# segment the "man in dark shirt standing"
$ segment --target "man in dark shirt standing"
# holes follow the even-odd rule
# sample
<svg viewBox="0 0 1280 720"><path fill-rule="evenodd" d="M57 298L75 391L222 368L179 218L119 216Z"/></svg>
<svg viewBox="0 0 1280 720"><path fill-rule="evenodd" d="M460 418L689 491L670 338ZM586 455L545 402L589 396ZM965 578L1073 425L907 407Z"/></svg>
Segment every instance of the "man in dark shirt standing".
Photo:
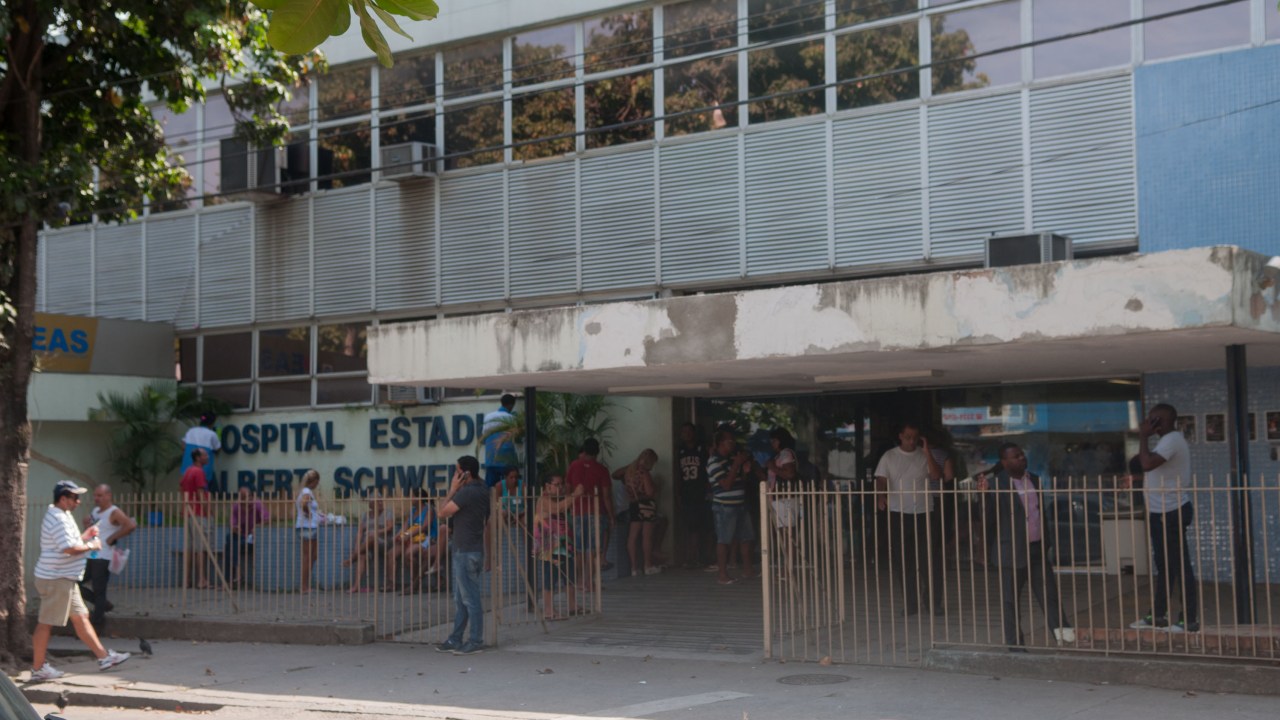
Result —
<svg viewBox="0 0 1280 720"><path fill-rule="evenodd" d="M481 479L478 459L472 455L459 458L449 492L439 505L438 517L449 520L451 526L453 598L455 607L454 628L447 641L436 646L438 652L466 655L483 652L483 613L480 582L484 566L484 545L485 527L490 515L490 494ZM470 637L464 642L463 635L470 623Z"/></svg>
<svg viewBox="0 0 1280 720"><path fill-rule="evenodd" d="M698 438L696 425L686 422L680 429L680 446L678 450L678 461L680 476L680 508L681 526L686 534L686 544L682 553L687 567L701 567L707 554L704 550L710 526L710 515L707 498L709 489L705 468L706 454Z"/></svg>

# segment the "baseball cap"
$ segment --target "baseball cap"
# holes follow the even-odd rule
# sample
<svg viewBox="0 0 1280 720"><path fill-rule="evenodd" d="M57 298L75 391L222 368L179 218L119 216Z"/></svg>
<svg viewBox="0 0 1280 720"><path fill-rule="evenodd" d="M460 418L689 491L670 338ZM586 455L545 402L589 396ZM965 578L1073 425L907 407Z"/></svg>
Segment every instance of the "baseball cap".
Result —
<svg viewBox="0 0 1280 720"><path fill-rule="evenodd" d="M56 503L63 495L78 495L86 493L88 489L78 486L75 482L68 480L59 481L54 487L53 494L53 499Z"/></svg>

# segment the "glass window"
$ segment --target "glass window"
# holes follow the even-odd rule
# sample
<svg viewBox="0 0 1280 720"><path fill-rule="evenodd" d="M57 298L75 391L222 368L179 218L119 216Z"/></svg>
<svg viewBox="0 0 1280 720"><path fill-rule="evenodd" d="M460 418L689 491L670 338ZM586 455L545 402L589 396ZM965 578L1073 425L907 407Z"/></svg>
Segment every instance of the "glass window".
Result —
<svg viewBox="0 0 1280 720"><path fill-rule="evenodd" d="M434 103L436 79L436 57L434 53L430 53L404 57L397 57L392 68L381 68L379 72L379 107L384 110L393 108Z"/></svg>
<svg viewBox="0 0 1280 720"><path fill-rule="evenodd" d="M752 98L788 93L780 97L750 103L750 123L761 122L818 114L824 111L824 45L821 39L749 53L749 91ZM794 92L811 87L818 88L808 92Z"/></svg>
<svg viewBox="0 0 1280 720"><path fill-rule="evenodd" d="M1018 51L1014 51L964 60L955 60L978 53L1018 44L1020 40L1020 6L1016 1L968 9L931 17L933 66L933 92L942 93L1001 85L1020 81L1021 65Z"/></svg>
<svg viewBox="0 0 1280 720"><path fill-rule="evenodd" d="M681 4L669 5L664 8L664 56L670 59L731 48L737 46L737 0L692 0Z"/></svg>
<svg viewBox="0 0 1280 720"><path fill-rule="evenodd" d="M445 91L447 99L468 95L483 93L502 89L503 65L502 41L497 39L478 42L450 49L444 52Z"/></svg>
<svg viewBox="0 0 1280 720"><path fill-rule="evenodd" d="M1035 77L1040 78L1049 77L1127 64L1131 61L1131 33L1127 27L1106 32L1036 46L1033 50ZM1110 0L1037 0L1033 5L1033 32L1036 40L1084 30L1127 20L1130 16L1128 5Z"/></svg>
<svg viewBox="0 0 1280 720"><path fill-rule="evenodd" d="M330 72L317 77L318 93L318 113L320 121L368 113L371 107L371 70L367 67L359 67Z"/></svg>
<svg viewBox="0 0 1280 720"><path fill-rule="evenodd" d="M221 148L219 144L206 145L203 151L203 163L200 170L203 177L203 184L202 191L204 195L204 204L209 205L215 205L227 202L227 198L219 197L222 191L221 182Z"/></svg>
<svg viewBox="0 0 1280 720"><path fill-rule="evenodd" d="M333 378L321 379L317 381L316 405L339 405L365 403L370 403L373 397L372 388L366 377L352 377L350 378Z"/></svg>
<svg viewBox="0 0 1280 720"><path fill-rule="evenodd" d="M513 85L518 86L542 83L570 77L574 74L575 34L573 25L562 25L518 34L512 38L512 71Z"/></svg>
<svg viewBox="0 0 1280 720"><path fill-rule="evenodd" d="M501 147L503 143L503 105L501 100L482 104L453 106L447 109L445 115L445 152L449 156L446 164L449 169L462 168L501 162L503 158Z"/></svg>
<svg viewBox="0 0 1280 720"><path fill-rule="evenodd" d="M814 34L823 30L825 4L808 0L748 0L748 17L749 41L753 43L773 41Z"/></svg>
<svg viewBox="0 0 1280 720"><path fill-rule="evenodd" d="M281 171L282 185L282 192L289 194L299 194L309 192L311 174L310 143L306 131L304 131L286 136L284 148L286 161L285 166ZM321 167L329 167L332 163L325 164L323 152Z"/></svg>
<svg viewBox="0 0 1280 720"><path fill-rule="evenodd" d="M258 377L262 378L307 375L311 372L310 353L310 327L305 326L287 329L263 330L259 332L258 365Z"/></svg>
<svg viewBox="0 0 1280 720"><path fill-rule="evenodd" d="M836 6L837 18L837 27L844 27L872 21L907 13L914 12L917 8L917 0L837 0Z"/></svg>
<svg viewBox="0 0 1280 720"><path fill-rule="evenodd" d="M331 325L320 325L317 331L317 347L318 359L316 373L367 372L367 323L347 323Z"/></svg>
<svg viewBox="0 0 1280 720"><path fill-rule="evenodd" d="M244 410L251 408L252 384L232 384L228 385L202 385L202 396L219 399L229 404L233 409Z"/></svg>
<svg viewBox="0 0 1280 720"><path fill-rule="evenodd" d="M665 94L666 135L679 135L737 126L737 106L732 104L737 98L737 55L708 58L665 67Z"/></svg>
<svg viewBox="0 0 1280 720"><path fill-rule="evenodd" d="M1178 15L1170 18L1144 24L1145 59L1157 59L1247 44L1250 36L1249 3L1236 3L1197 12ZM1144 17L1185 9L1203 4L1203 0L1144 0ZM1275 12L1274 7L1269 7L1270 12Z"/></svg>
<svg viewBox="0 0 1280 720"><path fill-rule="evenodd" d="M194 144L197 140L197 107L193 107L182 113L175 112L164 105L152 106L152 113L161 128L166 144L172 148L178 148Z"/></svg>
<svg viewBox="0 0 1280 720"><path fill-rule="evenodd" d="M918 63L918 22L909 22L841 35L836 38L837 66L837 78L841 82L837 90L837 102L840 109L856 108L917 98L919 94L919 71L915 70L873 77L897 69L915 67Z"/></svg>
<svg viewBox="0 0 1280 720"><path fill-rule="evenodd" d="M652 10L645 9L587 20L584 24L584 36L586 47L584 62L584 69L587 74L652 62L653 31L652 26Z"/></svg>
<svg viewBox="0 0 1280 720"><path fill-rule="evenodd" d="M291 89L289 98L280 102L277 109L286 119L291 126L307 125L310 120L310 83L304 82L298 86Z"/></svg>
<svg viewBox="0 0 1280 720"><path fill-rule="evenodd" d="M371 167L371 135L370 124L366 122L355 125L343 126L321 130L318 137L318 188L325 189L346 187L369 182L372 176L367 172Z"/></svg>
<svg viewBox="0 0 1280 720"><path fill-rule="evenodd" d="M175 374L177 382L192 383L197 382L197 338L177 338L175 342Z"/></svg>
<svg viewBox="0 0 1280 720"><path fill-rule="evenodd" d="M301 381L261 383L258 386L258 408L306 407L311 405L311 380Z"/></svg>
<svg viewBox="0 0 1280 720"><path fill-rule="evenodd" d="M649 121L653 116L653 72L644 72L586 83L585 89L585 118L586 128L605 128L626 123L635 123L586 135L586 148L595 148L652 139L654 135L653 123Z"/></svg>
<svg viewBox="0 0 1280 720"><path fill-rule="evenodd" d="M526 95L518 95L513 98L512 115L512 137L515 144L574 132L574 108L575 96L573 87L549 91L542 91ZM519 145L513 148L513 157L518 160L529 160L555 156L573 152L576 147L573 136L527 145Z"/></svg>
<svg viewBox="0 0 1280 720"><path fill-rule="evenodd" d="M414 141L435 144L435 113L429 111L414 113L381 113L379 132L381 147L385 148L390 146Z"/></svg>
<svg viewBox="0 0 1280 720"><path fill-rule="evenodd" d="M203 337L203 381L237 380L250 378L252 367L252 334L247 332L221 335L207 335Z"/></svg>
<svg viewBox="0 0 1280 720"><path fill-rule="evenodd" d="M235 129L235 119L229 107L225 96L220 93L207 96L204 108L204 131L203 138L206 143L234 135Z"/></svg>

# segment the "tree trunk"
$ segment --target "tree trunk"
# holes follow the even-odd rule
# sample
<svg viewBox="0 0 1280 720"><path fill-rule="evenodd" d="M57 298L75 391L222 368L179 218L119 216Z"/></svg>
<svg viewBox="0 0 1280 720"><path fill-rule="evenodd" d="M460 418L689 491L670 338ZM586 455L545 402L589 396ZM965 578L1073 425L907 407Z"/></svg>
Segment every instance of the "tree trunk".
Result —
<svg viewBox="0 0 1280 720"><path fill-rule="evenodd" d="M26 496L31 429L28 417L28 392L33 366L32 348L37 277L36 266L39 225L33 197L14 236L8 238L5 261L13 261L14 269L0 289L17 307L15 323L1 328L5 342L0 344L0 666L14 666L28 655L29 639L25 610L24 555ZM41 104L45 23L35 0L27 0L20 5L11 5L10 14L23 17L24 22L11 24L11 34L8 40L9 106L0 110L0 127L16 146L3 147L0 151L12 153L33 171L41 165Z"/></svg>

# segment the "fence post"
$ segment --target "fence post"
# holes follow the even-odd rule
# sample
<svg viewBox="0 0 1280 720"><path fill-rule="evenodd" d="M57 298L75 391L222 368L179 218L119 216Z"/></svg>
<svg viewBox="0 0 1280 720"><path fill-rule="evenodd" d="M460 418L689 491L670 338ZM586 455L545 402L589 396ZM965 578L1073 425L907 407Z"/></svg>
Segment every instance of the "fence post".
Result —
<svg viewBox="0 0 1280 720"><path fill-rule="evenodd" d="M764 655L765 659L772 659L771 593L770 528L768 521L769 510L768 499L768 489L766 483L760 483L760 515L759 522L761 546L761 574L763 621Z"/></svg>

